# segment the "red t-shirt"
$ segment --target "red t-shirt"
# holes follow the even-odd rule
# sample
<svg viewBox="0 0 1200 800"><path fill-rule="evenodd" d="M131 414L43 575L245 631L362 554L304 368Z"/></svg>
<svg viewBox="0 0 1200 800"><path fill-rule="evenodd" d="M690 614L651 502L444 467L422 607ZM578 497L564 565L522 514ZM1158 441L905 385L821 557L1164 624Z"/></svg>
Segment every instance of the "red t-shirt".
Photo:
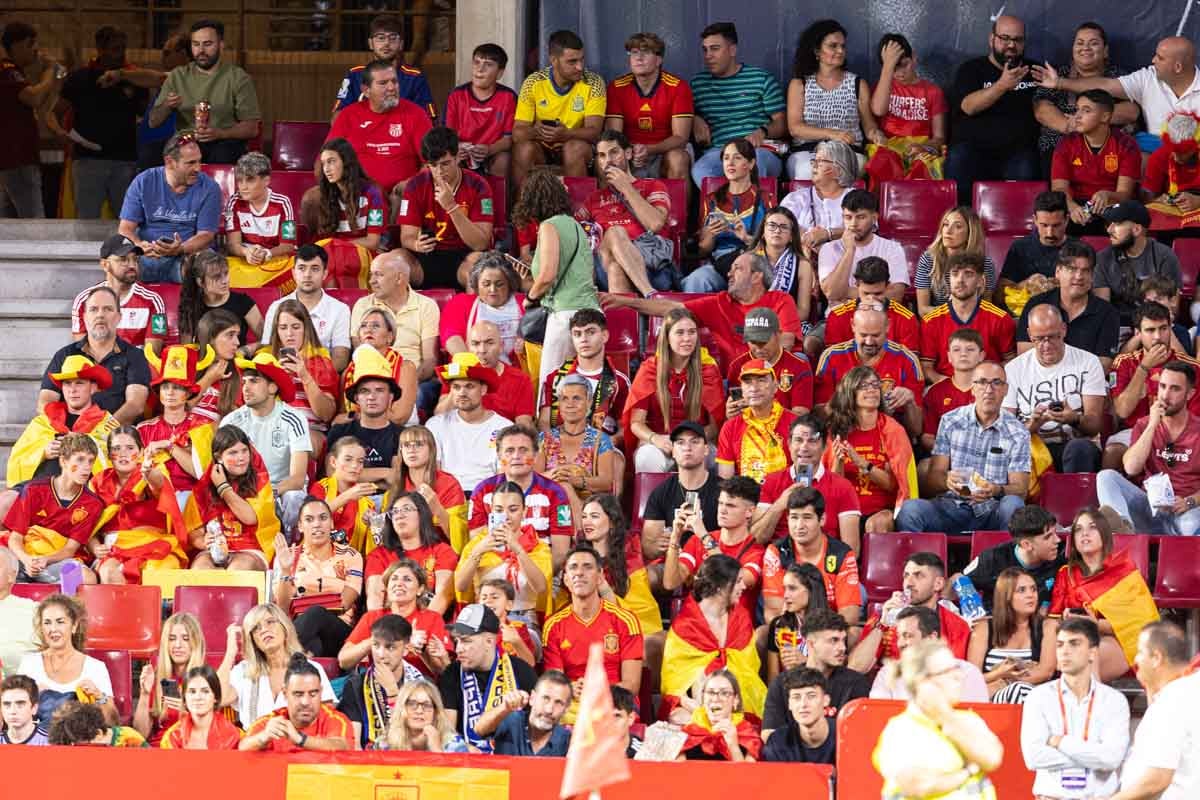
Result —
<svg viewBox="0 0 1200 800"><path fill-rule="evenodd" d="M582 220L593 220L604 230L618 225L624 228L632 241L645 233L646 229L633 214L629 205L619 194L610 188L599 188L589 194L584 204L576 213L576 217ZM638 178L633 181L634 188L649 203L669 216L671 211L670 200L666 187L660 180Z"/></svg>
<svg viewBox="0 0 1200 800"><path fill-rule="evenodd" d="M783 409L772 431L764 431L761 426L752 428L747 421L746 414L750 413L748 409L727 419L719 432L716 460L718 464L734 466L736 474L750 477L761 484L768 473L776 471L776 462L782 461L790 465L791 461L790 450L787 443L790 425L797 418L790 411Z"/></svg>
<svg viewBox="0 0 1200 800"><path fill-rule="evenodd" d="M51 477L31 479L20 487L18 496L4 518L4 527L9 531L24 535L35 525L51 530L81 545L74 556L86 562L92 561L86 545L96 528L105 505L102 498L86 487L69 503L64 506L53 489Z"/></svg>
<svg viewBox="0 0 1200 800"><path fill-rule="evenodd" d="M933 82L922 79L912 84L905 84L893 78L891 86L887 112L879 121L880 127L890 137L929 137L933 135L932 120L939 114L948 113L948 107L943 91Z"/></svg>
<svg viewBox="0 0 1200 800"><path fill-rule="evenodd" d="M813 400L813 378L812 371L807 359L784 350L773 366L773 370L779 387L775 397L785 409L791 410L797 408L811 409ZM730 386L737 386L740 381L740 369L752 357L747 349L734 359L730 364L727 375Z"/></svg>
<svg viewBox="0 0 1200 800"><path fill-rule="evenodd" d="M568 497L564 488L559 483L538 473L534 473L530 485L525 494L525 511L524 524L533 529L540 541L550 546L554 536L574 537L574 530ZM487 514L491 507L493 489L505 480L503 473L483 480L471 494L468 527L472 532L488 525Z"/></svg>
<svg viewBox="0 0 1200 800"><path fill-rule="evenodd" d="M270 190L267 201L261 210L255 210L251 203L236 196L231 197L225 211L224 228L226 234L240 232L244 245L257 245L271 250L283 243L296 244L295 217L290 199L285 195Z"/></svg>
<svg viewBox="0 0 1200 800"><path fill-rule="evenodd" d="M849 514L856 516L860 514L858 494L853 485L842 476L818 466L812 485L822 496L825 502L825 516L824 533L832 538L840 539L839 523L842 516ZM760 492L760 506L772 504L795 483L796 478L792 468L767 475ZM781 539L789 535L786 509L776 526L774 538Z"/></svg>
<svg viewBox="0 0 1200 800"><path fill-rule="evenodd" d="M431 228L435 230L437 241L436 250L458 251L470 249L462 239L450 216L435 199L435 185L428 169L422 169L406 183L404 193L397 212L396 224ZM455 200L471 222L493 224L493 203L491 189L486 180L470 170L462 170L460 183L455 193Z"/></svg>
<svg viewBox="0 0 1200 800"><path fill-rule="evenodd" d="M743 304L734 301L728 292L719 292L687 301L683 304L697 319L701 326L709 328L724 363L729 363L745 349L743 334L745 317L753 308L765 307L775 312L780 324L780 331L800 337L800 323L794 298L786 293L777 291L766 291L759 300L752 304Z"/></svg>
<svg viewBox="0 0 1200 800"><path fill-rule="evenodd" d="M1127 389L1141 362L1142 350L1118 355L1113 364L1115 382L1110 394L1114 399ZM1157 397L1158 379L1162 371L1162 365L1150 370L1145 383L1146 392L1136 406L1132 414L1123 420L1124 425L1129 426L1146 416L1149 412L1150 399ZM1180 360L1190 365L1200 375L1200 361L1178 352L1173 352L1170 360ZM1194 392L1188 405L1190 413L1200 417L1200 392Z"/></svg>
<svg viewBox="0 0 1200 800"><path fill-rule="evenodd" d="M329 357L315 354L305 358L305 364L313 380L322 391L330 395L336 400L338 393L340 377ZM293 373L294 399L289 405L304 414L311 430L322 432L329 430L329 423L317 416L313 409L303 382Z"/></svg>
<svg viewBox="0 0 1200 800"><path fill-rule="evenodd" d="M743 568L754 575L757 584L742 593L739 604L753 615L762 586L762 563L765 552L765 546L754 542L749 536L736 544L729 545L722 541L719 530L711 533L712 537L717 541L719 550L723 553L737 560ZM681 549L679 556L680 563L686 567L690 575L694 576L698 570L699 565L708 557L700 537L692 535Z"/></svg>
<svg viewBox="0 0 1200 800"><path fill-rule="evenodd" d="M882 510L894 508L896 491L887 492L870 480L867 474L860 474L855 464L851 462L844 465L844 476L855 488L858 494L862 516L869 516ZM885 468L888 462L882 439L882 424L873 429L865 431L855 427L846 438L847 442L869 463L878 468Z"/></svg>
<svg viewBox="0 0 1200 800"><path fill-rule="evenodd" d="M662 69L658 80L649 93L644 96L631 72L610 82L607 89L607 107L606 118L618 118L623 120L623 132L632 144L654 145L672 135L671 123L674 118L691 118L694 114L693 97L689 82Z"/></svg>
<svg viewBox="0 0 1200 800"><path fill-rule="evenodd" d="M29 84L26 77L13 61L4 57L0 62L0 118L5 120L5 144L0 149L0 170L39 164L39 131L34 109L21 101L18 96Z"/></svg>
<svg viewBox="0 0 1200 800"><path fill-rule="evenodd" d="M209 419L193 412L188 414L179 425L172 426L159 416L138 424L137 428L145 445L158 441L173 441L194 428L212 423ZM197 479L188 474L173 457L165 462L172 485L176 491L189 491L195 486Z"/></svg>
<svg viewBox="0 0 1200 800"><path fill-rule="evenodd" d="M348 749L354 749L358 744L350 720L342 713L329 705L322 704L313 723L299 732L314 738L341 738L347 741ZM294 753L301 752L305 749L297 745L288 736L272 740L265 750L275 753ZM281 708L255 721L246 731L246 736L256 735L263 732L273 717L288 717L288 708Z"/></svg>
<svg viewBox="0 0 1200 800"><path fill-rule="evenodd" d="M832 610L861 606L862 600L857 562L853 549L848 551L836 571L831 572L827 565L836 564L836 555L828 556L829 539L823 539L821 552L814 564L822 574L828 602ZM779 548L774 544L769 544L763 559L763 597L783 597L783 577L786 571L783 566Z"/></svg>
<svg viewBox="0 0 1200 800"><path fill-rule="evenodd" d="M429 638L438 638L452 657L455 651L453 638L449 635L441 616L427 609L417 608L412 614L405 617L412 627L414 633L419 630L425 631ZM370 629L376 621L386 615L392 613L389 609L379 609L364 613L347 638L346 643L355 644L365 641L371 636ZM435 678L419 655L410 654L405 657L406 661L427 676Z"/></svg>
<svg viewBox="0 0 1200 800"><path fill-rule="evenodd" d="M353 240L372 234L382 234L386 228L386 218L388 205L379 188L373 185L367 185L358 198L358 207L355 217L356 229L352 231L349 226L347 212L345 205L339 202L341 213L337 228L332 234L334 239Z"/></svg>
<svg viewBox="0 0 1200 800"><path fill-rule="evenodd" d="M167 327L165 302L159 294L135 282L127 295L120 300L121 317L116 331L123 340L136 347L143 347L147 338L165 338ZM76 296L73 304L72 327L72 334L81 334L85 332L83 313L87 298L93 290L108 284L100 283L85 290Z"/></svg>
<svg viewBox="0 0 1200 800"><path fill-rule="evenodd" d="M685 369L669 373L667 387L670 400L669 406L670 420L663 420L659 401L656 394L649 394L634 405L633 409L639 409L647 412L645 423L652 431L659 433L668 433L678 424L688 418L685 408L684 399L687 387ZM702 425L707 425L712 419L701 403L699 417L696 421ZM647 368L644 362L639 370Z"/></svg>
<svg viewBox="0 0 1200 800"><path fill-rule="evenodd" d="M916 355L906 348L889 340L883 346L878 360L873 369L883 382L882 391L886 395L894 386L904 386L911 390L915 398L920 398L923 388L922 374ZM817 367L815 402L819 404L829 403L839 380L852 369L863 364L859 357L856 343L852 340L827 348L822 354Z"/></svg>
<svg viewBox="0 0 1200 800"><path fill-rule="evenodd" d="M511 421L515 421L518 415L528 415L533 417L535 413L532 380L518 366L506 365L499 375L499 383L496 391L488 391L483 397L482 403L484 407ZM446 395L449 391L448 386L443 384L441 394Z"/></svg>
<svg viewBox="0 0 1200 800"><path fill-rule="evenodd" d="M1143 477L1164 473L1168 473L1177 499L1200 492L1200 418L1189 415L1189 419L1186 427L1178 437L1172 437L1164 425L1159 425L1153 433L1151 453L1145 464ZM1131 441L1136 442L1145 430L1149 422L1149 416L1144 416L1132 428Z"/></svg>
<svg viewBox="0 0 1200 800"><path fill-rule="evenodd" d="M931 385L926 391L922 402L924 410L923 432L935 437L943 415L954 409L974 402L974 397L971 389L961 390L956 387L952 379L946 379Z"/></svg>
<svg viewBox="0 0 1200 800"><path fill-rule="evenodd" d="M942 639L958 660L966 658L972 628L967 621L954 612L939 604L937 608ZM896 641L895 629L884 629L875 659L898 659L900 654ZM872 633L878 624L878 619L868 624L863 630L860 638L865 638Z"/></svg>
<svg viewBox="0 0 1200 800"><path fill-rule="evenodd" d="M1167 148L1161 147L1150 154L1142 181L1143 188L1156 196L1169 192L1172 179L1176 184L1176 191L1188 191L1200 188L1200 159L1191 164L1180 164L1173 161Z"/></svg>
<svg viewBox="0 0 1200 800"><path fill-rule="evenodd" d="M422 138L432 127L428 112L412 102L400 98L396 107L382 114L373 113L366 99L350 104L338 114L331 128L329 138L344 138L352 145L366 173L388 194L396 183L410 179L421 167L420 145Z"/></svg>
<svg viewBox="0 0 1200 800"><path fill-rule="evenodd" d="M433 592L436 588L436 572L440 570L454 571L458 562L458 556L450 546L444 542L438 542L431 546L405 550L404 557L417 562L426 572L426 589ZM399 560L399 556L388 548L380 546L374 548L364 559L364 580L374 576L381 576L391 564Z"/></svg>
<svg viewBox="0 0 1200 800"><path fill-rule="evenodd" d="M611 601L602 600L600 609L594 618L589 621L582 620L569 605L546 620L543 636L543 668L561 670L572 682L584 676L592 644L601 644L603 648L604 667L609 681L615 683L621 680L621 666L623 662L643 659L643 638L637 616Z"/></svg>
<svg viewBox="0 0 1200 800"><path fill-rule="evenodd" d="M1114 129L1098 153L1094 153L1080 133L1073 133L1061 137L1054 150L1051 171L1051 180L1068 180L1070 196L1078 202L1086 202L1098 191L1115 191L1119 177L1128 177L1137 182L1141 175L1140 151L1135 140L1121 131Z"/></svg>
<svg viewBox="0 0 1200 800"><path fill-rule="evenodd" d="M934 370L944 375L952 375L954 371L948 356L949 337L956 330L967 328L977 331L983 337L985 360L1003 364L1008 356L1015 353L1015 322L1009 314L986 300L982 300L970 318L964 321L957 318L950 302L933 309L922 318L920 354L923 360L932 361Z"/></svg>
<svg viewBox="0 0 1200 800"><path fill-rule="evenodd" d="M921 343L920 323L917 317L908 307L889 299L887 314L887 338L914 352L919 352ZM855 299L843 303L831 309L826 319L826 329L825 340L828 345L834 345L853 339L852 322L853 316L857 309L859 301Z"/></svg>
<svg viewBox="0 0 1200 800"><path fill-rule="evenodd" d="M505 136L511 136L513 127L518 96L510 87L497 84L491 97L485 100L478 99L471 84L467 82L453 89L447 97L444 124L457 132L461 142L474 144L491 145Z"/></svg>

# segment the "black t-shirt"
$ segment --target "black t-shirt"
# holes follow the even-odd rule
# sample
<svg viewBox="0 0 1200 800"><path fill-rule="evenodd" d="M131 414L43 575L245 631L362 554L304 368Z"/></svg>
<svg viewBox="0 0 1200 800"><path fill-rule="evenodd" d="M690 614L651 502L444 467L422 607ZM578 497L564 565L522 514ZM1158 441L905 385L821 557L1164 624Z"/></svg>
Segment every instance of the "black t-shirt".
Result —
<svg viewBox="0 0 1200 800"><path fill-rule="evenodd" d="M366 450L364 468L390 468L399 450L398 437L404 427L388 421L387 427L375 429L363 427L357 419L349 422L338 424L331 427L327 435L327 448L331 448L336 441L345 436L353 436L362 442Z"/></svg>
<svg viewBox="0 0 1200 800"><path fill-rule="evenodd" d="M466 737L464 725L466 716L462 713L462 699L461 666L458 661L452 661L437 680L445 710L457 711L458 719L456 729L459 734ZM531 693L537 681L537 676L532 667L520 658L510 658L517 688ZM473 671L481 693L485 692L491 672L487 671Z"/></svg>
<svg viewBox="0 0 1200 800"><path fill-rule="evenodd" d="M1004 543L984 551L964 569L963 574L969 577L982 598L985 609L990 612L992 608L993 595L997 578L1004 569L1011 567L1019 568L1033 576L1037 584L1039 596L1039 604L1049 604L1057 572L1066 562L1061 544L1057 557L1053 560L1031 568L1024 566L1016 557L1016 543Z"/></svg>
<svg viewBox="0 0 1200 800"><path fill-rule="evenodd" d="M136 139L138 113L145 107L149 92L125 81L102 90L95 84L105 70L99 67L87 66L72 72L64 82L60 95L74 107L73 127L84 138L101 146L99 151L77 145L74 149L74 158L97 159L132 162L137 160Z"/></svg>
<svg viewBox="0 0 1200 800"><path fill-rule="evenodd" d="M811 748L804 744L800 736L799 726L794 720L789 722L786 727L775 730L768 739L762 752L762 760L769 762L783 762L825 764L834 765L836 757L836 721L831 719L828 722L828 736L820 745Z"/></svg>
<svg viewBox="0 0 1200 800"><path fill-rule="evenodd" d="M1020 283L1037 273L1049 278L1054 278L1057 258L1062 245L1052 246L1045 245L1039 240L1038 233L1034 232L1012 241L1001 271L1001 277L1014 283ZM1068 236L1065 241L1079 241Z"/></svg>
<svg viewBox="0 0 1200 800"><path fill-rule="evenodd" d="M675 511L683 504L685 491L679 481L677 473L672 475L652 491L647 501L643 519L663 522L668 527L673 523ZM710 471L707 479L703 486L698 490L704 522L707 530L714 531L719 529L717 518L717 504L720 492L719 487L720 479L715 471Z"/></svg>
<svg viewBox="0 0 1200 800"><path fill-rule="evenodd" d="M871 683L866 675L844 667L836 667L827 678L829 693L831 699L830 716L835 717L838 710L852 699L869 697ZM787 694L783 687L783 680L788 671L783 671L769 685L765 702L762 728L776 731L787 726L792 720L787 704Z"/></svg>
<svg viewBox="0 0 1200 800"><path fill-rule="evenodd" d="M362 725L362 734L360 738L360 746L366 748L369 743L368 739L370 732L364 722L365 715L363 693L365 675L358 670L350 674L345 683L338 708L351 722L356 722Z"/></svg>
<svg viewBox="0 0 1200 800"><path fill-rule="evenodd" d="M1068 322L1066 340L1067 344L1091 353L1100 358L1115 358L1120 345L1120 314L1114 305L1090 293L1088 303L1083 313ZM1016 342L1029 342L1028 319L1031 309L1044 303L1061 308L1061 289L1055 289L1030 298L1023 310L1016 328ZM1064 318L1068 315L1063 311Z"/></svg>
<svg viewBox="0 0 1200 800"><path fill-rule="evenodd" d="M248 295L235 291L231 291L228 298L223 304L215 306L208 306L205 313L215 309L223 309L235 315L239 320L239 346L247 345L247 336L249 327L245 317L256 305L253 299ZM264 342L270 342L270 331L263 331Z"/></svg>
<svg viewBox="0 0 1200 800"><path fill-rule="evenodd" d="M951 101L954 112L953 142L968 142L981 149L1000 152L1012 152L1035 146L1039 128L1032 109L1032 101L1038 85L1028 74L1015 88L1008 91L990 107L973 115L966 115L961 108L962 99L973 92L990 87L999 79L1002 73L985 55L963 63L957 71L951 94Z"/></svg>
<svg viewBox="0 0 1200 800"><path fill-rule="evenodd" d="M151 377L148 363L142 350L126 343L118 337L112 351L99 363L109 371L113 382L109 389L95 392L93 402L110 413L117 411L125 402L126 387L130 385L142 385L148 388ZM61 372L62 366L68 356L78 354L94 360L84 348L88 339L84 338L70 343L56 352L46 369L40 388L55 392L61 397L61 390L49 379L49 374Z"/></svg>

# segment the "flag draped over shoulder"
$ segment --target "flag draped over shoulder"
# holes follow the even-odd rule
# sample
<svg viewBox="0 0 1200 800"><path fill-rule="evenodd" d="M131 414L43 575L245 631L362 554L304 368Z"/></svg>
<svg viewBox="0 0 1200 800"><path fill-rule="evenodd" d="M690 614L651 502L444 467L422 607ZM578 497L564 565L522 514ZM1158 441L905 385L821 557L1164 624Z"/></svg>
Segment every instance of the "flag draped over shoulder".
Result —
<svg viewBox="0 0 1200 800"><path fill-rule="evenodd" d="M163 462L170 456L164 452L158 455L155 468L161 472L164 479L158 496L154 497L145 476L122 487L113 467L92 478L91 488L106 503L98 533L116 533L118 537L111 555L126 564L126 578L133 582L139 581L143 566L149 563L156 569L187 566L188 532L178 505L175 491Z"/></svg>
<svg viewBox="0 0 1200 800"><path fill-rule="evenodd" d="M257 517L257 523L252 526L242 525L222 501L212 499L211 463L198 481L184 511L183 520L188 532L204 527L211 519L221 519L231 550L247 549L244 545L251 543L238 541L245 533L252 532L256 546L248 549L259 549L266 557L269 564L274 560L274 540L281 527L275 511L274 497L267 470L260 454L252 449L252 466L257 477L255 492L252 496L242 498L251 506Z"/></svg>
<svg viewBox="0 0 1200 800"><path fill-rule="evenodd" d="M1126 551L1122 550L1109 555L1101 569L1092 576L1082 576L1078 568L1070 565L1063 568L1069 591L1084 599L1086 607L1107 619L1111 624L1128 662L1132 664L1137 651L1138 634L1145 625L1159 619L1159 612L1142 575Z"/></svg>
<svg viewBox="0 0 1200 800"><path fill-rule="evenodd" d="M42 412L32 419L13 446L8 459L6 479L9 488L33 478L37 469L44 459L45 446L62 434L73 432L85 434L95 441L99 449L99 455L93 464L93 474L98 474L110 465L107 455L107 438L120 424L111 414L94 404L90 406L81 413L72 427L66 425L67 407L61 400L46 405Z"/></svg>
<svg viewBox="0 0 1200 800"><path fill-rule="evenodd" d="M664 715L674 708L701 676L722 668L727 669L735 675L741 689L743 709L753 720L761 719L766 695L766 687L759 675L760 661L755 644L753 623L747 612L739 605L730 610L725 643L723 648L717 641L697 602L689 596L669 628L664 651L661 679Z"/></svg>
<svg viewBox="0 0 1200 800"><path fill-rule="evenodd" d="M916 464L908 434L900 423L885 414L879 414L879 427L882 446L891 472L897 482L896 496L894 508L898 512L904 500L919 497ZM833 472L833 442L831 437L822 457L822 465Z"/></svg>
<svg viewBox="0 0 1200 800"><path fill-rule="evenodd" d="M715 730L705 707L701 706L693 712L691 720L681 730L688 736L680 750L686 751L698 746L707 755L718 755L727 760L734 760L723 734ZM738 741L744 753L756 760L760 760L763 743L758 726L754 725L742 712L734 712L731 717L731 721L737 732Z"/></svg>
<svg viewBox="0 0 1200 800"><path fill-rule="evenodd" d="M595 642L591 647L577 714L566 759L562 782L559 794L561 798L584 794L614 783L629 780L631 775L626 756L627 736L615 718L609 683L604 667L602 646Z"/></svg>
<svg viewBox="0 0 1200 800"><path fill-rule="evenodd" d="M656 395L658 366L655 354L651 355L642 363L631 385L627 401L621 417L621 427L625 434L626 453L632 454L639 442L630 429L630 421L634 407L650 396L652 398ZM725 398L723 394L723 381L716 362L705 348L701 348L701 372L702 382L701 405L713 421L719 425L725 418ZM631 456L627 462L632 463Z"/></svg>

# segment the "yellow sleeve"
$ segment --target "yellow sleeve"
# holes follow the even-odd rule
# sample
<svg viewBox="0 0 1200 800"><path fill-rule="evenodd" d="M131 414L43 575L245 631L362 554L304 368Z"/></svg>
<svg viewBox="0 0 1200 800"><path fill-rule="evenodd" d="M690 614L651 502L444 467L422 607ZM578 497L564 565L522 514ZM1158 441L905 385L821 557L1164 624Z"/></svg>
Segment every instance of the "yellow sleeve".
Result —
<svg viewBox="0 0 1200 800"><path fill-rule="evenodd" d="M589 73L586 78L589 90L589 94L585 104L584 117L604 116L606 112L606 87L603 79L597 75Z"/></svg>
<svg viewBox="0 0 1200 800"><path fill-rule="evenodd" d="M464 574L470 555L481 539L481 537L475 537L465 544L460 555L460 559L455 569L454 579L456 588L460 574ZM479 582L477 573L473 578L470 585L466 591L455 591L458 602L464 604L473 602L475 598L475 588ZM478 565L476 570L478 573Z"/></svg>
<svg viewBox="0 0 1200 800"><path fill-rule="evenodd" d="M536 119L535 97L538 73L535 73L524 80L520 88L514 120L531 123Z"/></svg>
<svg viewBox="0 0 1200 800"><path fill-rule="evenodd" d="M649 635L663 630L663 626L660 609L651 592L646 569L643 567L629 576L629 585L627 593L623 598L619 598L619 605L634 614L640 623L642 635Z"/></svg>
<svg viewBox="0 0 1200 800"><path fill-rule="evenodd" d="M204 526L204 521L201 516L195 496L194 490L189 496L183 512L183 520L188 533ZM197 483L196 490L199 490L201 485Z"/></svg>
<svg viewBox="0 0 1200 800"><path fill-rule="evenodd" d="M550 547L540 541L529 555L544 576L547 584L547 589L539 599L538 606L547 614L551 612L554 599L552 593L552 582L551 578L552 568L552 557Z"/></svg>
<svg viewBox="0 0 1200 800"><path fill-rule="evenodd" d="M463 503L447 509L450 530L446 532L452 548L461 556L469 538L468 521L468 503Z"/></svg>
<svg viewBox="0 0 1200 800"><path fill-rule="evenodd" d="M13 446L9 456L6 476L7 486L11 488L32 478L37 468L44 459L44 451L46 444L54 438L54 432L43 415L39 414L31 420Z"/></svg>

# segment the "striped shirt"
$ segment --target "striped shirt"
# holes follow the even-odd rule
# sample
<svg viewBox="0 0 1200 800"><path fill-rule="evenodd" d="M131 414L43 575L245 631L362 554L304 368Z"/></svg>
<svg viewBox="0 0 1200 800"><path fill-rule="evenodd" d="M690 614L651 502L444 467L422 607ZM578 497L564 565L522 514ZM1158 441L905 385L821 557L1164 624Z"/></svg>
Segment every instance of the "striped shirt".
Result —
<svg viewBox="0 0 1200 800"><path fill-rule="evenodd" d="M691 81L695 111L710 126L712 147L721 147L730 140L751 134L755 129L769 124L771 116L785 109L784 95L778 82L773 75L758 67L743 64L735 74L727 77L717 77L706 71L696 74Z"/></svg>
<svg viewBox="0 0 1200 800"><path fill-rule="evenodd" d="M933 455L949 457L951 470L969 475L977 473L988 482L1001 485L1007 484L1009 473L1031 471L1030 434L1012 412L1001 409L998 418L986 427L982 427L977 416L974 403L951 410L943 415L937 433L933 450Z"/></svg>
<svg viewBox="0 0 1200 800"><path fill-rule="evenodd" d="M124 296L119 299L121 316L116 332L121 339L135 347L142 347L148 338L162 339L167 331L166 310L163 298L157 293L135 282ZM94 290L108 286L104 281L79 293L72 303L72 334L82 334L86 332L83 312L87 299Z"/></svg>

